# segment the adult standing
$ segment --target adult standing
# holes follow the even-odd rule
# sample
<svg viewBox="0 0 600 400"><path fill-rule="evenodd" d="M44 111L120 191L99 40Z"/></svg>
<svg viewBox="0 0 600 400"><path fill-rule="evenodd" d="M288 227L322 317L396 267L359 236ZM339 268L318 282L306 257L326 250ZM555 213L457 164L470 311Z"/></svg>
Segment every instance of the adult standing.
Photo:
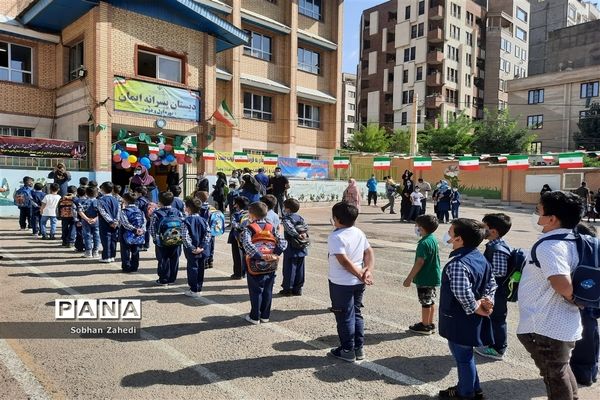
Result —
<svg viewBox="0 0 600 400"><path fill-rule="evenodd" d="M451 189L451 195L450 199L451 207L451 211L452 219L456 219L459 218L459 209L461 202L461 196L458 190L459 189L455 187Z"/></svg>
<svg viewBox="0 0 600 400"><path fill-rule="evenodd" d="M419 188L421 193L423 196L422 200L421 207L420 215L425 215L426 211L427 200L432 189L430 183L427 183L429 182L423 180L423 178L419 178L417 184L415 184L415 188Z"/></svg>
<svg viewBox="0 0 600 400"><path fill-rule="evenodd" d="M260 201L260 188L259 184L254 177L249 174L243 175L242 180L242 187L240 195L249 199L250 204L255 202Z"/></svg>
<svg viewBox="0 0 600 400"><path fill-rule="evenodd" d="M377 185L378 183L376 178L374 174L373 174L369 180L367 181L368 197L368 203L369 207L371 204L372 199L374 203L374 206L377 206Z"/></svg>
<svg viewBox="0 0 600 400"><path fill-rule="evenodd" d="M346 203L350 204L356 207L360 213L361 193L354 178L350 178L348 182L348 186L344 191L342 200Z"/></svg>
<svg viewBox="0 0 600 400"><path fill-rule="evenodd" d="M141 165L136 167L134 171L134 175L130 181L130 191L134 192L137 188L144 187L147 189L149 196L152 191L156 190L156 185L155 180L150 174L146 167Z"/></svg>
<svg viewBox="0 0 600 400"><path fill-rule="evenodd" d="M196 191L210 192L209 191L209 181L204 172L199 172L197 176Z"/></svg>
<svg viewBox="0 0 600 400"><path fill-rule="evenodd" d="M240 188L239 171L237 170L233 170L231 176L228 181L229 186L230 185L234 184L236 188Z"/></svg>
<svg viewBox="0 0 600 400"><path fill-rule="evenodd" d="M544 184L540 192L540 196L541 196L545 193L547 192L551 192L552 190L548 184Z"/></svg>
<svg viewBox="0 0 600 400"><path fill-rule="evenodd" d="M68 187L68 184L71 180L71 174L66 170L66 166L62 163L58 163L54 169L54 170L49 173L48 176L49 179L53 179L55 184L56 182L59 186L59 190L58 194L62 197L66 195Z"/></svg>
<svg viewBox="0 0 600 400"><path fill-rule="evenodd" d="M269 187L272 191L272 193L277 199L277 205L274 211L280 213L278 214L283 214L283 203L286 197L287 191L290 187L288 179L283 175L280 167L276 167L274 171L274 177L270 178L269 183Z"/></svg>
<svg viewBox="0 0 600 400"><path fill-rule="evenodd" d="M404 186L401 195L401 221L405 221L409 219L412 207L411 195L414 191L414 183L410 178L406 179L403 178Z"/></svg>
<svg viewBox="0 0 600 400"><path fill-rule="evenodd" d="M386 196L388 200L388 204L384 205L381 209L384 213L387 208L390 207L390 214L396 214L394 210L395 202L395 197L397 188L397 184L396 184L391 176L384 177L385 181Z"/></svg>
<svg viewBox="0 0 600 400"><path fill-rule="evenodd" d="M217 172L217 180L215 185L213 185L213 190L212 195L213 199L217 204L217 208L219 211L224 212L224 204L226 199L225 192L225 188L227 184L227 179L226 175L222 172Z"/></svg>
<svg viewBox="0 0 600 400"><path fill-rule="evenodd" d="M581 186L572 192L576 194L582 199L583 203L583 214L581 215L585 215L585 213L587 213L588 208L589 190L587 187L586 182L581 182Z"/></svg>
<svg viewBox="0 0 600 400"><path fill-rule="evenodd" d="M167 187L171 188L173 186L179 186L180 180L180 175L178 171L178 167L176 166L169 166L169 168L167 176Z"/></svg>
<svg viewBox="0 0 600 400"><path fill-rule="evenodd" d="M265 195L267 192L267 188L269 185L269 177L265 174L264 169L265 168L260 168L259 167L258 172L255 176L256 181L261 185L261 195Z"/></svg>
<svg viewBox="0 0 600 400"><path fill-rule="evenodd" d="M439 187L437 207L438 211L438 220L443 223L448 223L450 219L451 199L452 193L447 181L442 180Z"/></svg>

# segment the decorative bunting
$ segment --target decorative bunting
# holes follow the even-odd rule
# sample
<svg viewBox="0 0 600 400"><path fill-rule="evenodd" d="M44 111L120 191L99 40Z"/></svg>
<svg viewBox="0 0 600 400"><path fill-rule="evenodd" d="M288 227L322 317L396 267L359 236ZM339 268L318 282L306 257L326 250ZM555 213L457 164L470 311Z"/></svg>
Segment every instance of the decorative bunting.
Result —
<svg viewBox="0 0 600 400"><path fill-rule="evenodd" d="M563 153L559 154L559 164L560 168L580 168L584 166L583 159L584 154L577 152L575 153Z"/></svg>
<svg viewBox="0 0 600 400"><path fill-rule="evenodd" d="M509 155L507 161L507 166L509 170L527 170L529 167L529 157L526 155Z"/></svg>
<svg viewBox="0 0 600 400"><path fill-rule="evenodd" d="M507 162L507 156L499 156L497 157L498 161L498 162L503 163Z"/></svg>
<svg viewBox="0 0 600 400"><path fill-rule="evenodd" d="M126 142L126 144L125 146L127 151L137 151L137 144L134 142Z"/></svg>
<svg viewBox="0 0 600 400"><path fill-rule="evenodd" d="M234 152L234 162L248 162L248 157L247 153L241 152Z"/></svg>
<svg viewBox="0 0 600 400"><path fill-rule="evenodd" d="M389 157L375 157L374 160L373 164L373 168L376 170L385 170L390 169L391 163L391 158Z"/></svg>
<svg viewBox="0 0 600 400"><path fill-rule="evenodd" d="M263 157L263 163L266 165L277 165L278 163L278 155L274 154L264 154Z"/></svg>
<svg viewBox="0 0 600 400"><path fill-rule="evenodd" d="M430 157L415 157L413 160L413 168L415 171L420 170L428 170L432 168L432 158Z"/></svg>
<svg viewBox="0 0 600 400"><path fill-rule="evenodd" d="M550 162L554 162L555 158L553 155L547 154L545 155L543 155L542 158L543 161L548 163Z"/></svg>
<svg viewBox="0 0 600 400"><path fill-rule="evenodd" d="M333 162L333 168L338 169L348 169L350 165L350 158L348 157L334 157Z"/></svg>
<svg viewBox="0 0 600 400"><path fill-rule="evenodd" d="M202 151L202 158L205 160L215 160L216 158L214 150L206 149Z"/></svg>
<svg viewBox="0 0 600 400"><path fill-rule="evenodd" d="M148 144L148 149L150 154L158 154L160 149L159 149L158 145L154 144Z"/></svg>
<svg viewBox="0 0 600 400"><path fill-rule="evenodd" d="M181 157L185 156L185 149L182 147L174 147L173 150L174 155L177 157Z"/></svg>
<svg viewBox="0 0 600 400"><path fill-rule="evenodd" d="M308 156L298 156L297 159L297 164L296 162L297 167L311 167L312 165L312 157Z"/></svg>
<svg viewBox="0 0 600 400"><path fill-rule="evenodd" d="M479 158L477 157L469 156L467 157L459 157L459 169L461 170L470 171L475 170L479 170Z"/></svg>

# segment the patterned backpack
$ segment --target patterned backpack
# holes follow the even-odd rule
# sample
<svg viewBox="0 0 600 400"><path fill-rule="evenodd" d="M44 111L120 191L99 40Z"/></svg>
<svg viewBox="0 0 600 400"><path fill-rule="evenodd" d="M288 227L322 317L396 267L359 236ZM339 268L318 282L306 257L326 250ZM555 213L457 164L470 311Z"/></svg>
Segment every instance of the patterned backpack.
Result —
<svg viewBox="0 0 600 400"><path fill-rule="evenodd" d="M127 208L122 211L126 214L129 223L137 229L144 229L144 220L142 211L138 208ZM125 242L130 245L141 245L145 244L145 235L138 235L133 231L127 230L122 227L120 228L123 229Z"/></svg>
<svg viewBox="0 0 600 400"><path fill-rule="evenodd" d="M255 222L247 226L252 235L251 240L252 244L257 248L259 252L263 255L273 254L277 245L277 240L273 232L273 225L266 223L262 229L259 224ZM260 259L256 259L246 256L246 262L248 273L252 275L258 275L267 274L277 271L278 261L267 261Z"/></svg>

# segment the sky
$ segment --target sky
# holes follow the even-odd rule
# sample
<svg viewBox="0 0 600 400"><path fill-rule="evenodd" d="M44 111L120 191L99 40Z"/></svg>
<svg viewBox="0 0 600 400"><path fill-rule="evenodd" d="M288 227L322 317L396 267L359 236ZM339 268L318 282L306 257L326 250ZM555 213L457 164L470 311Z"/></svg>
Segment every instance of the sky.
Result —
<svg viewBox="0 0 600 400"><path fill-rule="evenodd" d="M385 2L385 0L344 0L344 25L343 48L343 72L356 73L356 67L358 63L359 52L360 28L360 23L361 15L363 10Z"/></svg>

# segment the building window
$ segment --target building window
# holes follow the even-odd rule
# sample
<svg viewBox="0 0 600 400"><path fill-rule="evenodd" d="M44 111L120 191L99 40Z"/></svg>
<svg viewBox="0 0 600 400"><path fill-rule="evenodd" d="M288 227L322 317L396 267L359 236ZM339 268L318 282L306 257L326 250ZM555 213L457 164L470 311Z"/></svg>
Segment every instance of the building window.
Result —
<svg viewBox="0 0 600 400"><path fill-rule="evenodd" d="M404 70L403 72L403 76L402 83L408 83L409 76L409 72L408 70Z"/></svg>
<svg viewBox="0 0 600 400"><path fill-rule="evenodd" d="M526 76L526 71L524 67L520 67L516 65L514 67L514 77L517 78L522 78Z"/></svg>
<svg viewBox="0 0 600 400"><path fill-rule="evenodd" d="M569 6L568 13L569 18L573 19L574 21L576 18L576 10L573 6Z"/></svg>
<svg viewBox="0 0 600 400"><path fill-rule="evenodd" d="M458 83L458 71L455 69L448 67L447 68L447 81L451 82Z"/></svg>
<svg viewBox="0 0 600 400"><path fill-rule="evenodd" d="M472 67L472 55L468 53L466 53L466 58L465 62L467 66Z"/></svg>
<svg viewBox="0 0 600 400"><path fill-rule="evenodd" d="M473 25L474 21L474 15L470 12L467 11L466 16L466 23L471 26Z"/></svg>
<svg viewBox="0 0 600 400"><path fill-rule="evenodd" d="M369 80L367 79L363 79L361 83L361 88L369 88Z"/></svg>
<svg viewBox="0 0 600 400"><path fill-rule="evenodd" d="M181 59L168 56L143 50L138 50L138 62L137 71L138 75L165 80L176 82L182 82L182 67L183 63Z"/></svg>
<svg viewBox="0 0 600 400"><path fill-rule="evenodd" d="M405 20L409 20L411 15L411 6L406 6L405 9Z"/></svg>
<svg viewBox="0 0 600 400"><path fill-rule="evenodd" d="M347 134L353 134L354 128L347 128Z"/></svg>
<svg viewBox="0 0 600 400"><path fill-rule="evenodd" d="M530 148L529 150L530 154L541 154L542 152L542 142L537 141L530 143Z"/></svg>
<svg viewBox="0 0 600 400"><path fill-rule="evenodd" d="M32 48L5 42L0 42L0 80L22 83L32 83Z"/></svg>
<svg viewBox="0 0 600 400"><path fill-rule="evenodd" d="M267 61L271 61L272 57L271 49L272 39L271 37L252 31L245 30L250 37L249 45L244 45L244 54L250 56L262 59Z"/></svg>
<svg viewBox="0 0 600 400"><path fill-rule="evenodd" d="M298 47L298 68L301 70L316 74L320 74L320 54L316 52L306 49Z"/></svg>
<svg viewBox="0 0 600 400"><path fill-rule="evenodd" d="M527 128L535 130L539 129L543 129L543 115L532 115L527 117Z"/></svg>
<svg viewBox="0 0 600 400"><path fill-rule="evenodd" d="M28 128L9 127L5 126L0 126L0 136L10 136L31 137L32 135L32 129Z"/></svg>
<svg viewBox="0 0 600 400"><path fill-rule="evenodd" d="M504 38L501 38L501 41L500 48L506 52L509 53L512 51L512 45L510 41Z"/></svg>
<svg viewBox="0 0 600 400"><path fill-rule="evenodd" d="M416 72L416 76L415 80L417 81L421 81L423 78L423 67L417 67Z"/></svg>
<svg viewBox="0 0 600 400"><path fill-rule="evenodd" d="M370 49L370 40L364 40L363 43L363 49Z"/></svg>
<svg viewBox="0 0 600 400"><path fill-rule="evenodd" d="M412 48L408 48L404 49L404 60L405 62L410 61L414 61L416 57L416 47L410 47Z"/></svg>
<svg viewBox="0 0 600 400"><path fill-rule="evenodd" d="M392 32L388 32L387 35L387 43L390 43L395 41L395 34Z"/></svg>
<svg viewBox="0 0 600 400"><path fill-rule="evenodd" d="M384 100L386 104L393 102L393 94L389 93L386 93L384 96Z"/></svg>
<svg viewBox="0 0 600 400"><path fill-rule="evenodd" d="M580 97L581 98L583 98L598 97L598 93L599 83L598 81L594 82L590 82L581 84Z"/></svg>
<svg viewBox="0 0 600 400"><path fill-rule="evenodd" d="M450 37L457 40L460 40L460 28L452 24L450 24Z"/></svg>
<svg viewBox="0 0 600 400"><path fill-rule="evenodd" d="M389 63L395 63L396 61L396 54L395 52L393 53L386 53L386 62Z"/></svg>
<svg viewBox="0 0 600 400"><path fill-rule="evenodd" d="M446 103L450 103L456 105L454 106L458 106L458 91L453 90L449 89L446 89Z"/></svg>
<svg viewBox="0 0 600 400"><path fill-rule="evenodd" d="M84 42L82 41L69 47L69 51L68 80L69 82L78 78L79 78L79 71L84 68Z"/></svg>
<svg viewBox="0 0 600 400"><path fill-rule="evenodd" d="M354 110L356 109L356 105L352 103L348 103L348 109L350 110Z"/></svg>
<svg viewBox="0 0 600 400"><path fill-rule="evenodd" d="M408 122L407 120L408 114L407 112L402 112L401 115L401 124L402 126L406 126Z"/></svg>
<svg viewBox="0 0 600 400"><path fill-rule="evenodd" d="M506 60L501 58L500 61L500 70L506 72L506 73L510 73L511 71L511 64L510 62Z"/></svg>
<svg viewBox="0 0 600 400"><path fill-rule="evenodd" d="M396 22L397 20L397 12L388 12L388 22Z"/></svg>
<svg viewBox="0 0 600 400"><path fill-rule="evenodd" d="M355 121L355 116L351 115L350 114L347 118L347 122L349 122L354 123Z"/></svg>
<svg viewBox="0 0 600 400"><path fill-rule="evenodd" d="M393 72L389 72L388 75L388 83L390 83L394 82L394 74Z"/></svg>
<svg viewBox="0 0 600 400"><path fill-rule="evenodd" d="M244 117L248 118L272 121L272 99L271 97L254 94L249 92L244 92Z"/></svg>
<svg viewBox="0 0 600 400"><path fill-rule="evenodd" d="M418 124L422 123L422 113L421 109L418 109L417 112L417 122Z"/></svg>
<svg viewBox="0 0 600 400"><path fill-rule="evenodd" d="M525 11L518 7L517 8L516 13L516 17L520 20L524 22L527 22L528 20L528 15Z"/></svg>
<svg viewBox="0 0 600 400"><path fill-rule="evenodd" d="M402 104L412 104L414 99L414 90L409 90L407 91L403 91L402 94Z"/></svg>
<svg viewBox="0 0 600 400"><path fill-rule="evenodd" d="M448 58L451 60L456 61L458 62L460 59L459 49L454 47L450 45L447 45L448 54Z"/></svg>
<svg viewBox="0 0 600 400"><path fill-rule="evenodd" d="M454 3L451 3L451 15L456 18L460 19L461 17L461 7L458 5Z"/></svg>
<svg viewBox="0 0 600 400"><path fill-rule="evenodd" d="M466 40L465 40L467 45L469 46L473 46L473 34L468 32L465 32Z"/></svg>
<svg viewBox="0 0 600 400"><path fill-rule="evenodd" d="M528 95L528 104L534 104L543 103L544 101L544 89L537 89L533 90L529 90Z"/></svg>
<svg viewBox="0 0 600 400"><path fill-rule="evenodd" d="M515 36L519 39L526 42L527 40L527 32L524 30L518 27L516 27L515 32Z"/></svg>
<svg viewBox="0 0 600 400"><path fill-rule="evenodd" d="M356 93L353 91L349 91L348 93L348 97L350 98L354 98L356 97Z"/></svg>
<svg viewBox="0 0 600 400"><path fill-rule="evenodd" d="M298 125L301 126L311 128L320 128L320 108L318 107L305 104L301 103L298 103Z"/></svg>
<svg viewBox="0 0 600 400"><path fill-rule="evenodd" d="M424 23L420 23L411 26L411 39L413 39L424 36Z"/></svg>
<svg viewBox="0 0 600 400"><path fill-rule="evenodd" d="M468 87L472 87L472 75L470 74L465 74L465 86Z"/></svg>
<svg viewBox="0 0 600 400"><path fill-rule="evenodd" d="M503 92L506 92L507 84L506 80L500 79L499 82L499 90Z"/></svg>
<svg viewBox="0 0 600 400"><path fill-rule="evenodd" d="M299 9L299 13L314 19L318 20L322 20L322 0L299 0L298 5Z"/></svg>

